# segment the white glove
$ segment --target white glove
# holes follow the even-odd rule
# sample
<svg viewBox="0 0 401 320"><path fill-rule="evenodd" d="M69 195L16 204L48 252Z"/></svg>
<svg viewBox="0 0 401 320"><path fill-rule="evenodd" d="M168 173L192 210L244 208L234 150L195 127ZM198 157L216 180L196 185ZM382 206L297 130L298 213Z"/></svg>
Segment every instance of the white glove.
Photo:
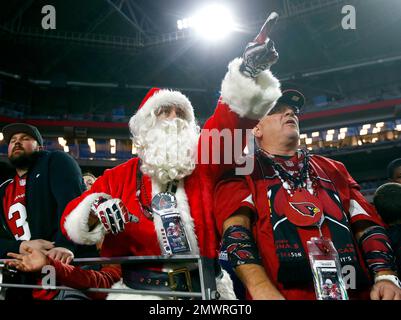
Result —
<svg viewBox="0 0 401 320"><path fill-rule="evenodd" d="M111 232L112 234L116 234L122 232L128 222L136 222L137 218L130 214L128 210L120 199L111 199L99 198L94 203L91 208L98 218L107 232Z"/></svg>
<svg viewBox="0 0 401 320"><path fill-rule="evenodd" d="M268 69L277 62L279 56L274 46L274 42L269 37L272 30L278 19L278 13L272 12L267 19L259 33L252 42L248 43L243 54L243 62L240 67L240 71L245 75L249 77L255 78L262 72Z"/></svg>

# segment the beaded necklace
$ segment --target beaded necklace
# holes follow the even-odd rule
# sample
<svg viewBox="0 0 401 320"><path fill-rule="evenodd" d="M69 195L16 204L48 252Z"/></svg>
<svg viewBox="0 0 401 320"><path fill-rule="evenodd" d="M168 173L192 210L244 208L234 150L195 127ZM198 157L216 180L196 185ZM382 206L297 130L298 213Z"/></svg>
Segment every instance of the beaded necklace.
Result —
<svg viewBox="0 0 401 320"><path fill-rule="evenodd" d="M317 176L309 162L309 154L303 150L298 150L296 156L298 161L286 160L282 158L272 155L264 150L259 148L257 151L272 167L276 175L280 180L284 190L287 192L287 203L283 203L283 212L291 223L303 227L315 226L319 228L319 232L324 219L323 210L323 206L318 196L318 180ZM288 167L295 167L292 175Z"/></svg>
<svg viewBox="0 0 401 320"><path fill-rule="evenodd" d="M290 196L293 196L295 190L303 188L307 190L312 195L316 195L316 191L318 186L318 180L316 175L310 164L309 160L310 154L305 150L297 150L297 157L298 161L295 163L290 160L282 160L284 163L289 162L294 166L294 173L290 174L286 168L280 163L280 158L271 154L264 150L258 147L257 152L262 154L272 167L276 175L280 180L284 189L285 189Z"/></svg>

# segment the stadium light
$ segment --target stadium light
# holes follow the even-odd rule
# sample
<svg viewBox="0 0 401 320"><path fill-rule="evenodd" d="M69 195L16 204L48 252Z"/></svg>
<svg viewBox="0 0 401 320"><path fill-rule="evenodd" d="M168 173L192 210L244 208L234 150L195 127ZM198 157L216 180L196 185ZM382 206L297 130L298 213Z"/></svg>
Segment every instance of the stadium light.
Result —
<svg viewBox="0 0 401 320"><path fill-rule="evenodd" d="M308 135L306 134L301 134L300 137L300 139L307 139L308 137Z"/></svg>
<svg viewBox="0 0 401 320"><path fill-rule="evenodd" d="M96 153L96 145L95 141L91 138L89 138L87 139L88 143L88 144L90 148L90 152L92 153Z"/></svg>
<svg viewBox="0 0 401 320"><path fill-rule="evenodd" d="M365 130L367 130L371 128L371 125L370 124L367 124L363 125L362 129Z"/></svg>
<svg viewBox="0 0 401 320"><path fill-rule="evenodd" d="M397 132L398 131L401 131L401 124L398 124L396 127Z"/></svg>
<svg viewBox="0 0 401 320"><path fill-rule="evenodd" d="M348 128L345 127L340 129L340 133L345 133L343 134L347 133L348 129Z"/></svg>
<svg viewBox="0 0 401 320"><path fill-rule="evenodd" d="M58 137L58 143L63 147L64 151L64 152L68 153L69 151L69 146L67 144L67 140L66 140L62 137Z"/></svg>
<svg viewBox="0 0 401 320"><path fill-rule="evenodd" d="M3 134L1 132L0 134L0 140L1 142L4 138Z"/></svg>
<svg viewBox="0 0 401 320"><path fill-rule="evenodd" d="M372 133L375 134L380 132L381 130L381 128L375 127L374 129L373 127Z"/></svg>
<svg viewBox="0 0 401 320"><path fill-rule="evenodd" d="M327 134L326 136L326 140L327 142L332 141L333 141L333 134Z"/></svg>
<svg viewBox="0 0 401 320"><path fill-rule="evenodd" d="M306 138L305 141L306 144L308 145L312 144L312 138Z"/></svg>
<svg viewBox="0 0 401 320"><path fill-rule="evenodd" d="M58 142L61 146L65 146L67 142L63 137L58 137Z"/></svg>
<svg viewBox="0 0 401 320"><path fill-rule="evenodd" d="M319 137L319 132L313 132L312 135L312 137Z"/></svg>
<svg viewBox="0 0 401 320"><path fill-rule="evenodd" d="M235 24L233 16L231 12L228 8L223 6L219 4L210 4L197 12L194 16L187 18L182 19L177 21L177 28L180 30L184 29L191 28L195 29L199 35L209 40L216 40L221 39L227 35L234 30Z"/></svg>
<svg viewBox="0 0 401 320"><path fill-rule="evenodd" d="M116 140L114 139L110 139L110 143L111 151L110 149L111 154L116 154Z"/></svg>
<svg viewBox="0 0 401 320"><path fill-rule="evenodd" d="M336 130L332 129L327 131L327 135L334 135L335 131Z"/></svg>
<svg viewBox="0 0 401 320"><path fill-rule="evenodd" d="M342 132L343 133L338 134L338 140L342 140L346 137L346 133Z"/></svg>
<svg viewBox="0 0 401 320"><path fill-rule="evenodd" d="M384 122L379 122L377 123L376 124L377 129L378 128L382 128L384 126Z"/></svg>
<svg viewBox="0 0 401 320"><path fill-rule="evenodd" d="M368 133L367 129L362 128L364 129L360 130L360 135L366 135Z"/></svg>

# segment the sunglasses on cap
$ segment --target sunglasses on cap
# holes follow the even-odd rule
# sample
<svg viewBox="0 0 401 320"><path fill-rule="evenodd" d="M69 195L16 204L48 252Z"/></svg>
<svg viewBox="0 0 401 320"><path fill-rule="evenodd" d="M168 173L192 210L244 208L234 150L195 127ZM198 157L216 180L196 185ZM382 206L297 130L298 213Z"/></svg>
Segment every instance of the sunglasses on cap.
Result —
<svg viewBox="0 0 401 320"><path fill-rule="evenodd" d="M298 107L294 106L292 106L284 104L278 104L267 114L269 115L280 114L285 113L288 109L292 109L295 115L297 116L300 114L300 110Z"/></svg>

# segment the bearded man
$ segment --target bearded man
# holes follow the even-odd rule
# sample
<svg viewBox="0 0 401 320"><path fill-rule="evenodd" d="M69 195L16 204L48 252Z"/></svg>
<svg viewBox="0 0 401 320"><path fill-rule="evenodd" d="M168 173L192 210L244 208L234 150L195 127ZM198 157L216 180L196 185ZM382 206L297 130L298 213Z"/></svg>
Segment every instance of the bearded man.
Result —
<svg viewBox="0 0 401 320"><path fill-rule="evenodd" d="M36 127L23 123L15 123L5 126L2 130L5 141L8 145L8 158L11 164L16 170L16 176L0 185L0 197L2 201L0 207L0 258L5 258L7 252L18 252L22 254L27 254L29 248L38 249L45 253L49 258L63 262L68 263L74 258L74 254L80 256L94 255L95 249L77 246L62 234L59 226L62 213L69 202L81 194L85 189L83 183L80 169L74 159L63 152L51 152L43 150L43 139L39 131ZM32 293L30 289L28 296L38 299L54 299L57 295L57 291L50 292L43 290L36 290ZM21 283L36 283L35 277L22 276ZM23 295L20 291L15 291L15 298L28 297ZM13 290L8 289L7 296L11 299Z"/></svg>
<svg viewBox="0 0 401 320"><path fill-rule="evenodd" d="M97 243L105 234L101 255L106 257L117 256L134 256L191 254L217 260L217 237L212 211L213 186L216 179L227 166L207 163L204 158L196 165L196 159L202 159L202 152L212 150L209 160L213 157L214 146L199 142L199 129L195 122L194 111L190 101L181 92L154 88L146 96L129 123L134 142L138 150L138 156L112 169L105 171L104 175L98 178L90 190L71 202L65 210L61 223L64 233L76 243L87 244ZM281 94L279 82L268 69L279 58L272 41L268 37L271 25L276 20L276 16L270 17L255 40L246 48L243 59L235 59L229 66L229 70L222 83L222 94L214 114L205 124L204 129L228 130L252 128L258 119L271 109ZM182 266L154 263L133 267L126 265L102 272L93 272L84 279L79 277L80 283L66 283L73 286L85 286L110 287L115 280L122 277L119 287L128 287L141 290L188 291L189 284L183 273L174 275L174 289L169 277L176 268L184 267L186 274L190 274L193 287L199 286L196 267L186 264ZM227 273L219 271L216 267L217 289L223 299L234 299L231 281ZM57 262L50 261L56 268L57 274L64 274L65 281L72 280L73 271L65 273ZM123 298L146 299L159 298L149 291L149 295L130 295ZM172 223L179 232L167 235L166 229ZM240 140L245 141L245 129ZM110 300L117 297L109 294ZM210 140L207 136L204 142Z"/></svg>

